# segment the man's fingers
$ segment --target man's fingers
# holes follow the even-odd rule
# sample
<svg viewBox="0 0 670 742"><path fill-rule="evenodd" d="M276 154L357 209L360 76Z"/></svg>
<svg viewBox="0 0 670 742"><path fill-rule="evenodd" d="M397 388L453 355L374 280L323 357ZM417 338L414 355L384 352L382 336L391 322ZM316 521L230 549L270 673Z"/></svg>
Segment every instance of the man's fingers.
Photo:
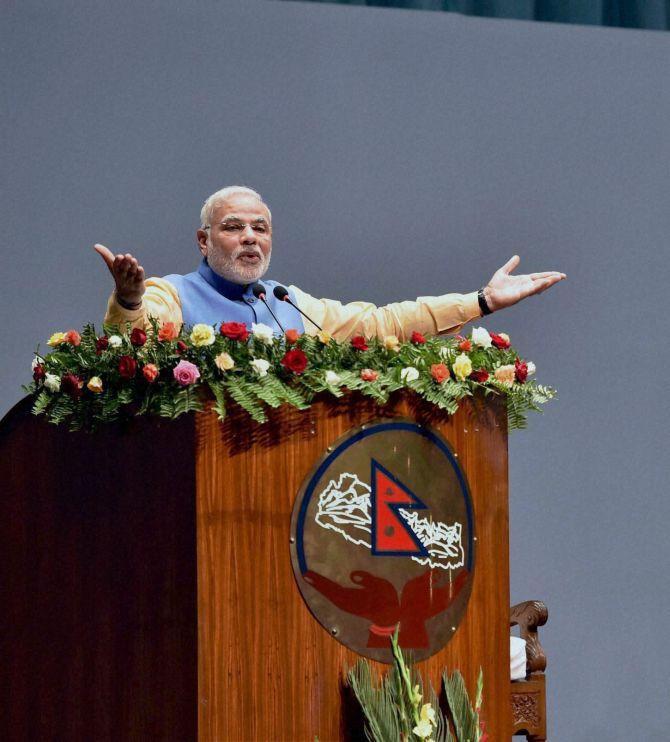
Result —
<svg viewBox="0 0 670 742"><path fill-rule="evenodd" d="M508 274L514 270L518 266L521 258L517 255L513 255L507 263L503 265L501 269L500 269L503 273Z"/></svg>
<svg viewBox="0 0 670 742"><path fill-rule="evenodd" d="M104 261L111 273L113 273L114 265L114 254L105 246L101 244L96 243L93 248L101 257Z"/></svg>
<svg viewBox="0 0 670 742"><path fill-rule="evenodd" d="M548 271L546 272L534 273L529 275L529 278L532 280L542 279L551 277L566 278L566 275L563 273L555 271Z"/></svg>

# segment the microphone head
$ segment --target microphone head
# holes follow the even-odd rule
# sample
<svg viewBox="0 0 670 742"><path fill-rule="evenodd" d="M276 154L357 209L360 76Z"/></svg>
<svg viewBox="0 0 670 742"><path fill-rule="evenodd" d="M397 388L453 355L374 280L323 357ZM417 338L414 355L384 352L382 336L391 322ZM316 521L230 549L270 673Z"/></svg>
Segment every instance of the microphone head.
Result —
<svg viewBox="0 0 670 742"><path fill-rule="evenodd" d="M280 285L276 285L273 290L274 296L281 301L285 301L289 293L287 289Z"/></svg>
<svg viewBox="0 0 670 742"><path fill-rule="evenodd" d="M251 286L252 292L257 299L265 299L266 293L264 286L260 282L256 282Z"/></svg>

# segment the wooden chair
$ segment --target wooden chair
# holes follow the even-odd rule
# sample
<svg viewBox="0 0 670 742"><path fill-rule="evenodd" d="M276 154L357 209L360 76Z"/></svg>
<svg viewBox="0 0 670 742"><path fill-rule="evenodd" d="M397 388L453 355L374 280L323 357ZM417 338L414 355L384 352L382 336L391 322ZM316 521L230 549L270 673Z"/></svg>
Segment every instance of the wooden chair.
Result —
<svg viewBox="0 0 670 742"><path fill-rule="evenodd" d="M513 726L512 735L525 735L530 742L542 742L546 740L546 702L545 681L546 657L538 637L538 627L544 625L548 618L548 609L542 601L527 601L512 607L510 613L510 626L519 625L521 639L526 639L527 667L527 675L525 680L511 682L510 693Z"/></svg>

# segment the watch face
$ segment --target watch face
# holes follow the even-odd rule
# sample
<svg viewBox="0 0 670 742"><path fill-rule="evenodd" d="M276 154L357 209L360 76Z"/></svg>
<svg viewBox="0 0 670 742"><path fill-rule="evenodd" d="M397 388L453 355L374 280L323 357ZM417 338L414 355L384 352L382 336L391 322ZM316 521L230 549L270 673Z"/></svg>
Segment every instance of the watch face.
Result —
<svg viewBox="0 0 670 742"><path fill-rule="evenodd" d="M474 520L468 487L455 455L440 434L411 420L381 420L350 431L329 448L302 484L294 508L291 526L291 555L297 585L312 614L331 635L357 653L382 662L391 662L390 638L397 630L400 647L411 652L416 660L425 659L440 650L453 636L464 613L471 590L474 567Z"/></svg>

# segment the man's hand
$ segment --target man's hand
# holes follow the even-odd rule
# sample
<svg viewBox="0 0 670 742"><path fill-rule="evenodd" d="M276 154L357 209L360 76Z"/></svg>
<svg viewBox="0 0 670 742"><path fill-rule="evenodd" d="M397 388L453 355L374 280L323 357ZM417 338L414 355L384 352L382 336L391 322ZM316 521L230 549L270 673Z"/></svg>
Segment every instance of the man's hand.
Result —
<svg viewBox="0 0 670 742"><path fill-rule="evenodd" d="M510 273L518 266L520 259L518 255L514 255L510 260L495 273L484 290L485 301L492 312L515 304L526 297L541 293L554 284L566 278L564 273L553 271L514 276Z"/></svg>
<svg viewBox="0 0 670 742"><path fill-rule="evenodd" d="M131 254L119 254L115 256L108 248L100 244L95 244L94 249L102 258L106 264L115 282L117 298L125 305L130 307L139 306L145 291L144 282L144 269Z"/></svg>

